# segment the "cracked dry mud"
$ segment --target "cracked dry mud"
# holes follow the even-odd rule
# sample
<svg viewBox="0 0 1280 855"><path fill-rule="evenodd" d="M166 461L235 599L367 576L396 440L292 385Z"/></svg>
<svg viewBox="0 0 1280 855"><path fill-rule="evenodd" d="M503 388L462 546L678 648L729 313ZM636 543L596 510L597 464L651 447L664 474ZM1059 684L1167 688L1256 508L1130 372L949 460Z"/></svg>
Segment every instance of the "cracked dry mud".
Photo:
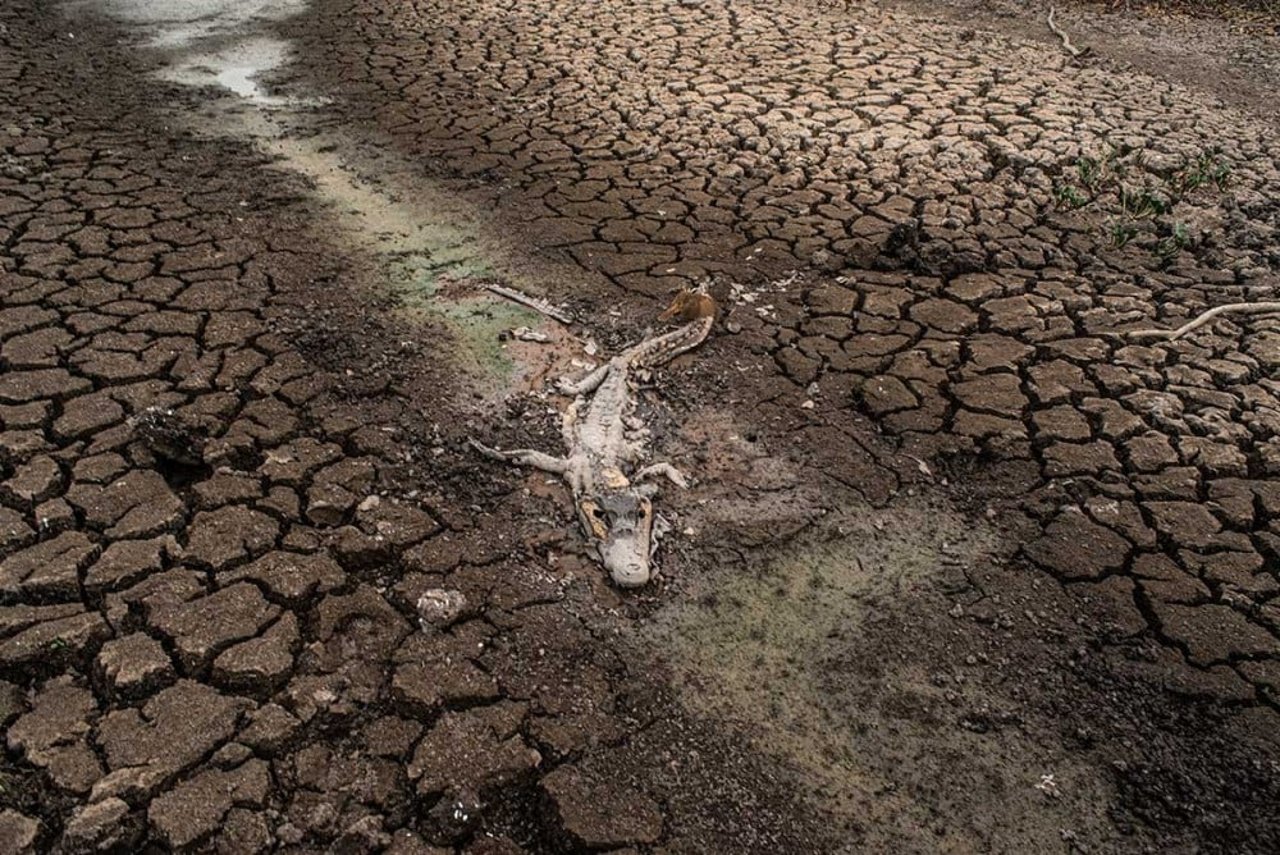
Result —
<svg viewBox="0 0 1280 855"><path fill-rule="evenodd" d="M0 450L0 851L443 852L1276 852L1280 838L1280 318L1226 318L1175 343L1133 344L1125 330L1178 325L1213 304L1275 297L1280 265L1280 140L1265 101L1227 107L1202 90L1099 60L1075 66L1055 46L928 20L911 11L815 2L453 2L369 0L208 4L209 13L148 30L145 4L10 2L0 8ZM659 374L643 405L659 453L697 474L695 488L659 501L673 522L658 585L634 595L613 591L583 552L562 486L475 459L468 435L555 449L555 401L539 390L583 352L559 327L477 292L491 276L569 304L606 351L641 334L674 289L709 280L726 311L711 341ZM1111 142L1141 150L1164 175L1211 150L1231 177L1178 203L1188 245L1159 258L1152 233L1116 247L1098 209L1064 210L1054 189ZM132 426L152 406L174 410L176 450L146 441ZM553 344L497 343L499 330L540 323Z"/></svg>

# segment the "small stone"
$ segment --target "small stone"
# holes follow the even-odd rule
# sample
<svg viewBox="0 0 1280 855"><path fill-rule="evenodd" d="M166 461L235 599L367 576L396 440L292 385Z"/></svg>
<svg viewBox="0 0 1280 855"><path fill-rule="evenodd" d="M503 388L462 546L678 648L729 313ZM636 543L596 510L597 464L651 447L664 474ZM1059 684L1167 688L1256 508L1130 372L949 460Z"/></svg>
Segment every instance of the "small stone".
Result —
<svg viewBox="0 0 1280 855"><path fill-rule="evenodd" d="M434 588L426 591L420 596L416 604L417 609L423 629L444 629L456 622L466 609L468 604L465 595L459 591Z"/></svg>

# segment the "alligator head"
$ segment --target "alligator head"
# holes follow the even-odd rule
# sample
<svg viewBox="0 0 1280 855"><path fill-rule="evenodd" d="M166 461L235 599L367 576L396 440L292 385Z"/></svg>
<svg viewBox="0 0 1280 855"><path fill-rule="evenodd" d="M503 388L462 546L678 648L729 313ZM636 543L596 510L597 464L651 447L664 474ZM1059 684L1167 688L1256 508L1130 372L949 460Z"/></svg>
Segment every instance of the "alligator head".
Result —
<svg viewBox="0 0 1280 855"><path fill-rule="evenodd" d="M642 586L649 581L651 574L650 560L653 531L653 514L651 499L641 491L630 488L582 498L578 503L578 512L583 529L589 536L601 562L619 587L630 588Z"/></svg>

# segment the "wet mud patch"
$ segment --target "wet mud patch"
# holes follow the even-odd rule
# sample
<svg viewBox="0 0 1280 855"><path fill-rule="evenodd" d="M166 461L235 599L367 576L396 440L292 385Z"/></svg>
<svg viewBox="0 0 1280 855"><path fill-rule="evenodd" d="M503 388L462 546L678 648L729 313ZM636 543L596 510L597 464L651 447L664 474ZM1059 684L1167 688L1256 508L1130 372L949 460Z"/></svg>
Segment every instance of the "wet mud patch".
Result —
<svg viewBox="0 0 1280 855"><path fill-rule="evenodd" d="M969 577L1000 560L996 531L956 512L943 499L904 495L885 508L847 507L821 515L821 521L786 547L687 582L688 588L642 630L647 645L672 670L685 705L699 714L721 719L752 734L755 747L798 771L812 798L843 827L846 851L1030 851L1062 846L1064 823L1075 823L1071 834L1094 842L1110 835L1105 809L1109 796L1106 779L1059 740L1024 725L1019 704L977 674L995 665L993 655L965 635L955 604L984 600L981 581Z"/></svg>
<svg viewBox="0 0 1280 855"><path fill-rule="evenodd" d="M352 273L375 294L387 295L398 304L398 313L427 339L447 337L449 344L430 342L450 367L465 376L472 398L493 402L512 392L534 389L548 373L565 368L578 345L564 326L518 304L485 292L483 285L498 281L531 293L536 286L505 263L502 251L485 238L479 216L466 201L429 185L429 180L413 177L405 165L371 161L343 134L302 132L274 115L241 112L242 133L276 158L276 167L302 176L312 184L315 200L327 211L334 239L358 259L365 259L369 267ZM203 122L205 131L214 132L223 109L215 106ZM529 342L509 334L522 328L532 333Z"/></svg>

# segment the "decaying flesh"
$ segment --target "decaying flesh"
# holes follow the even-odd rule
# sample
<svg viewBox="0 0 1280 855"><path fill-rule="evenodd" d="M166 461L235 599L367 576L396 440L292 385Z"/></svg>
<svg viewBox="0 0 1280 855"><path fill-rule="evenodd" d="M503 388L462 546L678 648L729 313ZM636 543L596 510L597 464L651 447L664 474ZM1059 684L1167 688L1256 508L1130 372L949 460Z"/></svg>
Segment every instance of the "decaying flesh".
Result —
<svg viewBox="0 0 1280 855"><path fill-rule="evenodd" d="M622 588L645 585L652 575L651 560L656 545L652 501L658 490L652 478L661 475L680 487L687 486L684 476L668 462L634 468L643 457L647 432L641 427L628 427L635 407L631 386L633 370L656 367L699 345L707 337L714 319L715 304L708 295L684 291L660 318L685 320L684 325L668 333L646 339L619 354L577 382L561 384L563 391L576 397L564 414L562 429L567 454L560 458L531 449L500 451L472 441L477 450L493 458L561 475L571 487L581 527L613 581Z"/></svg>

